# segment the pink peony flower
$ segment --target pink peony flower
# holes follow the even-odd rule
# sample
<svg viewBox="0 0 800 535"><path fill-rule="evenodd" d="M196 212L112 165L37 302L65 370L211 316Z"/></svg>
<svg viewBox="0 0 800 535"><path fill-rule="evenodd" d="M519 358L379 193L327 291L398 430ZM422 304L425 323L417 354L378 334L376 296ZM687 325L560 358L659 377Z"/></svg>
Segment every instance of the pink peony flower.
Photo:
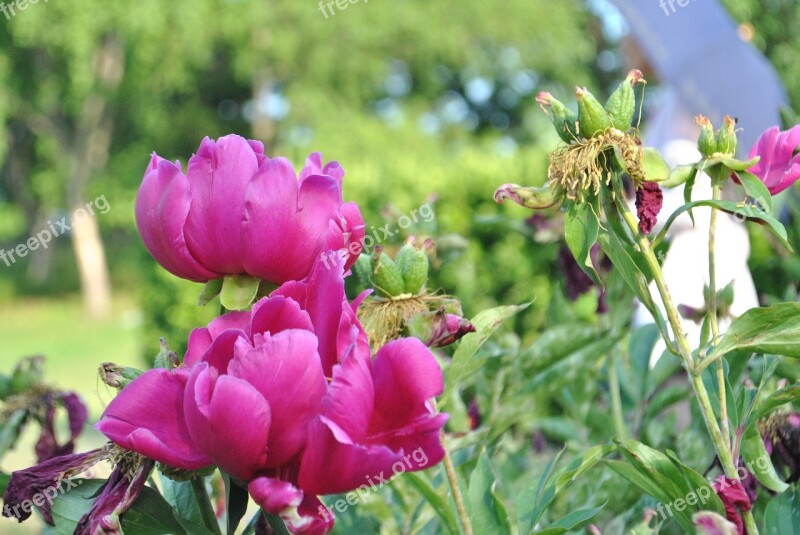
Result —
<svg viewBox="0 0 800 535"><path fill-rule="evenodd" d="M179 162L173 163L153 154L137 196L135 209L137 225L147 249L164 268L177 276L202 283L228 275L247 274L277 284L306 277L322 252L342 251L348 269L357 259L364 233L364 222L355 203L342 204L343 169L334 161L323 166L320 153L310 155L298 178L290 162L284 158L269 158L263 154L263 144L230 134L215 141L205 137L195 155L190 158L185 175Z"/></svg>
<svg viewBox="0 0 800 535"><path fill-rule="evenodd" d="M439 462L444 455L438 436L448 416L436 413L430 400L442 392L442 373L432 353L417 339L403 339L384 346L371 360L367 339L344 292L343 260L329 270L319 261L306 282L288 282L255 304L251 312L231 312L212 321L207 328L192 331L183 365L173 370L152 369L128 384L109 405L96 427L116 444L173 467L190 471L215 465L248 486L249 493L266 512L280 514L294 533L327 533L332 527L332 519L316 495L352 491L375 477L391 477L400 462L406 470L421 470Z"/></svg>
<svg viewBox="0 0 800 535"><path fill-rule="evenodd" d="M749 157L753 158L759 155L760 159L756 165L750 168L750 172L757 176L767 187L771 195L779 193L794 184L800 177L800 155L796 154L800 144L800 124L788 130L781 132L778 126L771 127L763 133L749 152Z"/></svg>

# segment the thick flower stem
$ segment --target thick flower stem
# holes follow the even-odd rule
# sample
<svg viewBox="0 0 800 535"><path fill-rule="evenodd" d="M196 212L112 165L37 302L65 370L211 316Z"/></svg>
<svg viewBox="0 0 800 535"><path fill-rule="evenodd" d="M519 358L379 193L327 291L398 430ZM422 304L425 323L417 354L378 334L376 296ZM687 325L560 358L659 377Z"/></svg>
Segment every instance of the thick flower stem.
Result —
<svg viewBox="0 0 800 535"><path fill-rule="evenodd" d="M712 336L712 340L716 340L719 335L717 294L715 246L716 242L716 227L718 212L712 205L709 230L709 319ZM717 362L717 376L720 405L720 414L721 432L726 442L730 445L730 436L729 421L727 412L726 385L723 362L721 358ZM712 187L712 199L717 201L720 197L720 186L715 182Z"/></svg>
<svg viewBox="0 0 800 535"><path fill-rule="evenodd" d="M441 439L444 451L444 457L443 461L448 481L450 485L457 511L464 535L473 535L473 532L470 519L466 509L455 469L446 442L445 432L442 432Z"/></svg>
<svg viewBox="0 0 800 535"><path fill-rule="evenodd" d="M661 267L652 249L649 239L639 231L638 224L635 217L625 202L617 181L614 181L615 190L619 212L635 238L647 265L652 274L658 290L685 366L691 378L691 383L700 407L705 424L724 472L726 476L732 479L738 479L736 467L732 457L729 443L724 439L717 421L705 386L700 375L695 373L692 351L682 327L679 315L666 285ZM743 516L749 535L758 535L758 531L751 513L747 511L742 511Z"/></svg>
<svg viewBox="0 0 800 535"><path fill-rule="evenodd" d="M221 535L219 525L207 492L204 479L201 477L197 476L190 479L191 486L198 504L204 524L210 531L216 535Z"/></svg>

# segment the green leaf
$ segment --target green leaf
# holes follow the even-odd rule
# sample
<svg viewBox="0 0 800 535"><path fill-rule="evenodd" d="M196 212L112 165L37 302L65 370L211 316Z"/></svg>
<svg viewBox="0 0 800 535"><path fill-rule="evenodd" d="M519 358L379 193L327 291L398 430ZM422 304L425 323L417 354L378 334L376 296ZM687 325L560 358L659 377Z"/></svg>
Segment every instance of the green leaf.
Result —
<svg viewBox="0 0 800 535"><path fill-rule="evenodd" d="M660 334L658 326L654 324L648 324L640 327L632 332L628 345L628 350L632 371L627 382L635 400L640 401L644 400L648 396L647 387L647 381L650 370L650 364L651 356L656 344L660 338Z"/></svg>
<svg viewBox="0 0 800 535"><path fill-rule="evenodd" d="M643 148L643 157L642 164L646 180L653 182L663 182L670 178L671 174L669 166L658 151L654 148L650 147Z"/></svg>
<svg viewBox="0 0 800 535"><path fill-rule="evenodd" d="M509 532L499 517L493 490L497 479L493 472L485 451L480 456L477 464L470 477L468 488L469 514L475 535L495 535Z"/></svg>
<svg viewBox="0 0 800 535"><path fill-rule="evenodd" d="M188 533L202 535L209 535L211 532L205 527L201 513L196 498L189 481L175 481L170 479L162 474L160 474L160 481L164 499L172 506L176 520L179 522Z"/></svg>
<svg viewBox="0 0 800 535"><path fill-rule="evenodd" d="M552 501L555 496L555 489L556 485L550 485L549 482L555 470L555 467L565 450L563 448L549 461L535 485L535 489L531 487L518 494L516 501L516 507L518 518L518 522L520 529L520 533L530 533L534 526L539 520L544 511Z"/></svg>
<svg viewBox="0 0 800 535"><path fill-rule="evenodd" d="M778 475L774 467L770 457L766 450L761 436L756 427L752 427L744 434L741 446L741 454L745 465L761 484L768 489L776 493L782 493L789 487Z"/></svg>
<svg viewBox="0 0 800 535"><path fill-rule="evenodd" d="M259 289L260 279L246 275L228 275L224 277L220 294L220 301L223 307L228 310L244 310L248 308L256 298Z"/></svg>
<svg viewBox="0 0 800 535"><path fill-rule="evenodd" d="M784 535L800 533L800 489L796 489L794 493L784 493L770 500L766 508L764 515L764 535Z"/></svg>
<svg viewBox="0 0 800 535"><path fill-rule="evenodd" d="M249 495L246 487L241 486L232 481L230 477L227 473L223 472L223 478L226 490L227 522L227 533L235 533L240 522L246 513L249 500Z"/></svg>
<svg viewBox="0 0 800 535"><path fill-rule="evenodd" d="M628 286L652 315L662 334L667 339L671 339L666 323L649 290L647 280L636 263L624 247L616 235L603 231L599 236L598 240L604 253L610 258L614 266Z"/></svg>
<svg viewBox="0 0 800 535"><path fill-rule="evenodd" d="M0 431L0 459L15 444L22 430L28 415L27 409L18 409L10 414L5 421Z"/></svg>
<svg viewBox="0 0 800 535"><path fill-rule="evenodd" d="M576 510L568 514L556 521L550 524L545 529L535 532L539 535L560 535L569 531L576 530L594 517L607 505L605 503L593 508Z"/></svg>
<svg viewBox="0 0 800 535"><path fill-rule="evenodd" d="M121 519L122 529L126 535L183 535L188 534L174 516L172 508L157 491L145 485L139 497ZM58 535L72 535L79 521L90 509L98 492L107 480L88 480L78 479L74 488L57 497L52 506L52 513L55 524L54 533Z"/></svg>
<svg viewBox="0 0 800 535"><path fill-rule="evenodd" d="M219 278L210 280L206 283L198 299L198 306L203 306L220 294L223 286L223 278Z"/></svg>
<svg viewBox="0 0 800 535"><path fill-rule="evenodd" d="M681 165L672 169L668 179L660 183L661 188L674 188L687 182L692 175L696 175L697 171L694 165Z"/></svg>
<svg viewBox="0 0 800 535"><path fill-rule="evenodd" d="M758 177L747 171L738 171L737 175L748 196L752 197L756 202L759 207L767 213L771 214L773 210L772 196L766 186Z"/></svg>
<svg viewBox="0 0 800 535"><path fill-rule="evenodd" d="M698 171L696 167L690 174L689 174L685 183L684 192L684 200L685 204L690 204L692 201L692 192L695 184ZM694 219L693 214L690 206L688 209L690 218L694 225ZM660 242L665 232L660 233L655 242Z"/></svg>
<svg viewBox="0 0 800 535"><path fill-rule="evenodd" d="M0 472L0 495L4 494L9 483L11 478L10 474L8 474L4 472Z"/></svg>
<svg viewBox="0 0 800 535"><path fill-rule="evenodd" d="M800 384L794 384L774 392L767 397L763 402L757 405L757 407L751 415L745 425L749 427L756 424L761 418L776 408L788 403L792 402L800 398Z"/></svg>
<svg viewBox="0 0 800 535"><path fill-rule="evenodd" d="M795 358L800 358L800 302L782 303L768 307L763 307L750 309L732 322L729 328L714 348L708 355L707 359L713 359L737 349L743 349L754 352L782 355Z"/></svg>
<svg viewBox="0 0 800 535"><path fill-rule="evenodd" d="M726 167L731 171L741 172L751 168L758 163L761 158L757 156L750 160L744 161L729 157L709 158L704 160L700 163L701 169L699 170L705 170L715 165L720 164Z"/></svg>
<svg viewBox="0 0 800 535"><path fill-rule="evenodd" d="M701 200L699 201L688 202L671 214L665 223L663 228L657 237L654 242L658 243L662 241L668 230L677 217L686 211L690 211L691 216L691 209L698 206L707 206L714 207L727 213L733 214L738 219L751 221L765 226L789 251L793 250L788 240L785 227L776 219L756 206L751 204L724 200Z"/></svg>
<svg viewBox="0 0 800 535"><path fill-rule="evenodd" d="M483 364L483 359L473 359L478 350L500 326L506 320L529 306L530 304L502 306L483 311L477 314L471 321L477 331L468 334L463 337L452 358L450 365L444 374L445 384L445 389L439 401L440 408L444 408L448 401L452 390L466 377L478 370Z"/></svg>
<svg viewBox="0 0 800 535"><path fill-rule="evenodd" d="M665 454L631 439L616 442L620 451L638 474L634 476L630 470L620 469L619 465L611 466L615 471L666 505L676 505L673 511L677 522L688 532L693 532L691 514L702 509L709 509L724 512L722 503L701 475L686 466L676 462ZM676 506L679 500L683 501L680 512ZM694 505L687 501L693 496Z"/></svg>
<svg viewBox="0 0 800 535"><path fill-rule="evenodd" d="M571 462L563 472L558 475L555 482L555 491L557 495L563 488L572 483L599 463L603 458L614 450L613 446L607 445L596 445L585 451L582 455Z"/></svg>
<svg viewBox="0 0 800 535"><path fill-rule="evenodd" d="M603 288L603 284L593 265L590 254L592 246L597 242L600 227L596 212L588 202L570 204L567 210L565 226L565 236L567 244L581 269L587 274L598 287Z"/></svg>
<svg viewBox="0 0 800 535"><path fill-rule="evenodd" d="M427 475L423 472L418 473L408 472L403 475L403 479L416 489L431 506L442 521L444 526L451 535L458 535L460 533L456 517L448 502L444 497L444 493L438 491L434 488Z"/></svg>

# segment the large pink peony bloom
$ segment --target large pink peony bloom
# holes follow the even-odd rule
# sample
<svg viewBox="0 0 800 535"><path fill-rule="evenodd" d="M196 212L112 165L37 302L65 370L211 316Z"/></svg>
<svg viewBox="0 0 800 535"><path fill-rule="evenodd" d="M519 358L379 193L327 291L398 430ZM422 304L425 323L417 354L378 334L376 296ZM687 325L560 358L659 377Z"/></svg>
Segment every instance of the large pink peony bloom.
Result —
<svg viewBox="0 0 800 535"><path fill-rule="evenodd" d="M800 177L800 155L796 154L800 146L800 124L787 131L781 132L778 126L772 127L764 132L751 149L749 155L750 159L760 155L760 161L749 170L765 184L772 195L779 193L794 184Z"/></svg>
<svg viewBox="0 0 800 535"><path fill-rule="evenodd" d="M289 160L280 157L271 159L263 154L263 144L230 134L215 141L205 137L195 155L190 158L185 175L179 162L172 163L153 153L136 200L136 221L144 243L151 254L165 269L182 278L202 282L228 275L246 274L278 284L306 277L322 252L343 251L347 270L357 258L361 246L354 245L364 238L364 222L355 203L342 204L343 169L334 161L323 166L320 153L311 154L298 178Z"/></svg>
<svg viewBox="0 0 800 535"><path fill-rule="evenodd" d="M171 466L189 471L216 465L247 486L250 494L265 511L281 515L294 533L328 533L334 521L315 495L350 491L373 480L388 479L402 463L402 470L421 470L439 462L444 455L438 436L448 416L435 413L429 400L442 392L442 372L430 351L415 338L386 344L371 360L368 341L344 293L342 260L329 269L320 261L306 281L286 283L247 312L231 312L192 332L183 365L173 370L150 370L126 386L108 406L96 427L116 444Z"/></svg>

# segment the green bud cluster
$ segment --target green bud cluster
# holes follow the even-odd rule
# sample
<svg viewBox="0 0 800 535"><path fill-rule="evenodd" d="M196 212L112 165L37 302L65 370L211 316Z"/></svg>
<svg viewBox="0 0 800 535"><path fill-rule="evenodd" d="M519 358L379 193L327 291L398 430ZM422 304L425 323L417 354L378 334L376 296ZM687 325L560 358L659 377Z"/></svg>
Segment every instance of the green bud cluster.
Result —
<svg viewBox="0 0 800 535"><path fill-rule="evenodd" d="M701 129L698 139L698 149L704 157L710 157L714 155L727 156L731 156L735 154L738 142L735 128L737 120L725 115L723 126L714 132L712 122L708 118L702 115L695 116L695 121Z"/></svg>
<svg viewBox="0 0 800 535"><path fill-rule="evenodd" d="M561 139L569 143L580 138L590 138L601 134L611 128L625 132L631 128L635 112L636 101L633 87L639 83L645 83L641 71L634 69L629 72L626 78L611 95L604 106L585 88L577 87L575 91L578 105L578 114L570 110L561 102L547 92L541 92L537 97L537 101L550 119Z"/></svg>
<svg viewBox="0 0 800 535"><path fill-rule="evenodd" d="M385 251L382 246L376 246L371 254L363 253L353 268L359 280L366 286L375 288L380 295L390 298L405 295L418 295L424 291L427 285L429 264L427 252L433 245L432 240L426 240L421 249L413 246L413 237L409 242L402 246L393 260Z"/></svg>

